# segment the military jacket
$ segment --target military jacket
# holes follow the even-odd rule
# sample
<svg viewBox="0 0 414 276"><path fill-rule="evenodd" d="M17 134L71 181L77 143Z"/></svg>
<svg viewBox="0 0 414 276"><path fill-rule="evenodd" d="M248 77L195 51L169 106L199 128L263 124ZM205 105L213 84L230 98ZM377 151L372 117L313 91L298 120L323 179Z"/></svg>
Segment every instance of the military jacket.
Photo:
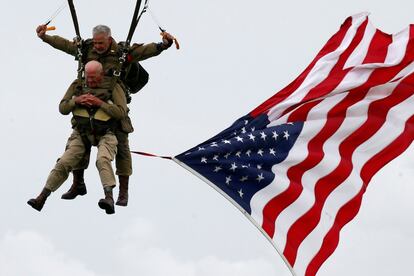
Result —
<svg viewBox="0 0 414 276"><path fill-rule="evenodd" d="M83 108L76 104L74 98L81 94L85 94L89 93L99 98L104 101L104 102L99 109L111 118L117 120L121 120L127 117L127 107L125 95L122 89L119 84L115 84L115 88L111 91L106 88L107 84L104 84L99 87L94 89L88 88L84 88L80 91L77 90L76 85L72 85L65 94L59 105L59 109L60 113L66 115L78 108Z"/></svg>
<svg viewBox="0 0 414 276"><path fill-rule="evenodd" d="M113 38L111 44L111 45L107 52L100 54L96 52L93 48L93 43L88 43L91 45L86 45L86 52L85 63L89 61L94 60L98 61L103 64L104 71L106 76L112 76L113 71L118 67L119 61L119 57L120 47ZM128 57L128 62L134 62L141 61L160 54L163 50L160 44L154 43L150 43L148 44L133 44L130 49ZM70 41L66 39L56 35L52 36L46 35L41 39L53 47L73 56L77 56L77 47L75 41Z"/></svg>

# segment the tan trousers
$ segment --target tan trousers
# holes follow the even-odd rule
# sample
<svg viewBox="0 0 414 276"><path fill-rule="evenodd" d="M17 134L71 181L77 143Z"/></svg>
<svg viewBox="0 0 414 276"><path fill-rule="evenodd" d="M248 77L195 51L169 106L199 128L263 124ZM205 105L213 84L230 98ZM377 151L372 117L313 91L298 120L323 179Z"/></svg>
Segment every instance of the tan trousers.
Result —
<svg viewBox="0 0 414 276"><path fill-rule="evenodd" d="M115 159L116 171L116 175L127 176L131 176L133 171L132 168L132 159L129 144L128 135L130 134L124 132L118 129L115 134L118 142L117 149L117 153ZM86 170L88 167L90 158L89 154L85 154L84 158L81 160L77 166L72 169L74 170Z"/></svg>
<svg viewBox="0 0 414 276"><path fill-rule="evenodd" d="M128 176L132 175L132 161L131 154L129 146L128 133L126 133L122 131L116 131L116 135L118 142L116 159L116 174L119 175L124 176Z"/></svg>
<svg viewBox="0 0 414 276"><path fill-rule="evenodd" d="M54 169L49 174L45 187L46 188L52 191L56 191L66 180L70 172L75 168L79 167L78 165L84 157L85 153L85 148L81 136L77 130L73 130L73 131L67 142L65 151L55 165ZM117 144L118 144L116 136L112 133L108 133L103 136L98 138L98 142L97 146L98 150L96 161L96 166L98 170L103 187L111 186L115 186L115 177L111 163L114 159L117 152Z"/></svg>

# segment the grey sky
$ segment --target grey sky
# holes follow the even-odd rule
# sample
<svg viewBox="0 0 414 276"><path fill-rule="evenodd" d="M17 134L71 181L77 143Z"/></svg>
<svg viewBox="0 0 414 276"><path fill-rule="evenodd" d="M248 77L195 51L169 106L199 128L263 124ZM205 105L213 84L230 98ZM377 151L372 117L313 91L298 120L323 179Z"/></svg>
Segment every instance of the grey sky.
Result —
<svg viewBox="0 0 414 276"><path fill-rule="evenodd" d="M67 87L75 77L76 63L73 58L46 45L37 38L34 29L46 20L63 1L3 1L0 13L0 34L3 39L0 53L2 88L0 101L2 190L0 204L0 276L47 275L108 276L146 275L151 276L254 276L290 275L288 269L267 240L242 214L213 189L174 163L162 160L133 156L134 174L131 179L130 205L126 208L117 207L115 216L108 216L98 208L97 203L103 192L93 161L86 175L87 195L72 201L64 201L59 198L70 186L71 178L49 199L40 214L25 203L40 191L50 170L62 152L70 130L70 117L58 114L58 104ZM346 16L369 10L374 24L385 32L394 34L413 22L414 3L410 1L280 1L211 0L197 1L184 0L168 1L151 0L150 5L160 23L179 39L182 50L172 49L142 63L150 74L149 86L134 97L130 108L135 131L130 137L132 149L168 155L176 155L211 137L254 108L290 82L304 69L331 35L336 32ZM411 219L414 210L412 181L414 174L411 158L414 150L411 146L404 154L383 169L371 182L357 217L343 229L337 250L322 267L318 275L408 275L412 269L411 260L414 243L414 224ZM133 1L97 1L75 1L83 37L90 37L92 27L98 24L109 24L116 40L125 40L133 10ZM133 40L139 42L160 41L158 30L148 13L138 27ZM68 8L52 22L57 28L55 33L67 38L75 36Z"/></svg>

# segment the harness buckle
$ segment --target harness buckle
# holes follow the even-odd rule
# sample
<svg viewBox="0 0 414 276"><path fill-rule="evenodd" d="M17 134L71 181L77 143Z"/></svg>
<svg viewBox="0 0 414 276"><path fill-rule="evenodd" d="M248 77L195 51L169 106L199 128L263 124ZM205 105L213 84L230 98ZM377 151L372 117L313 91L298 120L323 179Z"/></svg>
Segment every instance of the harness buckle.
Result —
<svg viewBox="0 0 414 276"><path fill-rule="evenodd" d="M121 71L117 70L116 69L113 73L114 76L116 77L120 77L121 73Z"/></svg>

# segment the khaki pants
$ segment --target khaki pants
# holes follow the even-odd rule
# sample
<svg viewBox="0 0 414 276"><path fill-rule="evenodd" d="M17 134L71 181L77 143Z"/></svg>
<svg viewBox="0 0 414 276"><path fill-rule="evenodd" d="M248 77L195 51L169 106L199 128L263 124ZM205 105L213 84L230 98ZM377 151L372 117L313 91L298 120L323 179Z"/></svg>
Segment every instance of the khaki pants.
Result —
<svg viewBox="0 0 414 276"><path fill-rule="evenodd" d="M132 159L129 144L128 136L129 134L119 130L117 130L115 134L118 141L117 149L117 153L115 158L116 168L116 175L127 176L131 176L133 171L132 168ZM80 162L72 170L85 170L88 168L90 156L88 151L84 156Z"/></svg>
<svg viewBox="0 0 414 276"><path fill-rule="evenodd" d="M70 172L75 168L79 167L79 162L81 162L85 155L85 147L80 134L77 130L73 130L73 131L67 142L66 148L64 153L55 165L54 169L49 174L45 187L46 188L52 191L56 191L66 180ZM103 136L98 138L98 146L97 144L98 151L96 160L96 164L103 187L111 186L115 186L115 178L111 163L114 159L117 152L117 144L118 144L116 136L112 133L108 133Z"/></svg>
<svg viewBox="0 0 414 276"><path fill-rule="evenodd" d="M116 131L116 135L118 142L116 160L116 174L119 175L124 176L128 176L132 175L132 161L131 154L129 146L128 133L126 133L122 131Z"/></svg>

